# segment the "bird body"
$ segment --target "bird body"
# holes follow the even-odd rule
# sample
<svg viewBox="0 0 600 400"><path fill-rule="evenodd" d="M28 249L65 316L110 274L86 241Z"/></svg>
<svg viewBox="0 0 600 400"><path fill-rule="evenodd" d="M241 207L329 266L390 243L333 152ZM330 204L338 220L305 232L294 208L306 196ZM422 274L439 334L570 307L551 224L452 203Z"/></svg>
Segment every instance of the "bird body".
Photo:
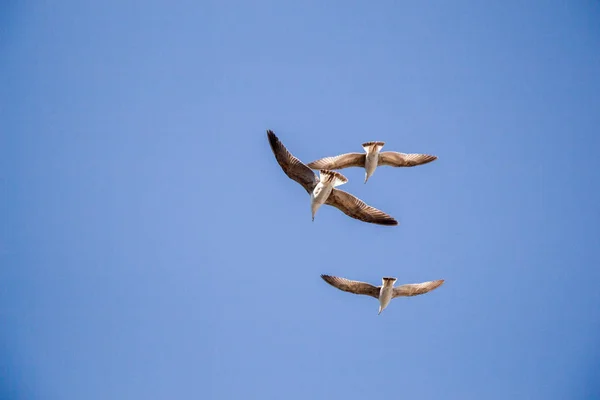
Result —
<svg viewBox="0 0 600 400"><path fill-rule="evenodd" d="M388 306L393 296L393 290L395 281L396 283L396 278L382 278L382 285L380 289L379 297L379 301L380 305L378 315Z"/></svg>
<svg viewBox="0 0 600 400"><path fill-rule="evenodd" d="M379 154L382 147L384 146L385 142L368 142L361 144L366 153L364 166L365 170L365 179L364 183L366 183L369 178L375 171L378 165L379 159Z"/></svg>
<svg viewBox="0 0 600 400"><path fill-rule="evenodd" d="M311 209L313 222L317 209L324 204L329 197L334 187L341 185L347 182L347 179L341 174L337 172L325 170L321 170L319 182L311 193Z"/></svg>

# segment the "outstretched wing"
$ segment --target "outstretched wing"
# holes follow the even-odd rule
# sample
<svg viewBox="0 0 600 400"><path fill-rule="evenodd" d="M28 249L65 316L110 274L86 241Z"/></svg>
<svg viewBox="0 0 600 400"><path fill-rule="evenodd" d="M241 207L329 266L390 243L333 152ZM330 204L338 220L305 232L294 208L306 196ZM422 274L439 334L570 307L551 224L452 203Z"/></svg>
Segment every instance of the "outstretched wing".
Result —
<svg viewBox="0 0 600 400"><path fill-rule="evenodd" d="M332 157L328 157L317 160L307 164L309 168L316 169L330 169L328 170L342 169L350 167L364 167L365 163L366 155L365 153L348 153Z"/></svg>
<svg viewBox="0 0 600 400"><path fill-rule="evenodd" d="M364 282L349 280L344 278L326 275L321 275L322 279L326 281L329 284L343 291L344 291L360 295L367 295L378 299L379 297L380 288Z"/></svg>
<svg viewBox="0 0 600 400"><path fill-rule="evenodd" d="M393 290L393 298L405 296L414 296L424 294L429 292L437 288L443 284L445 280L441 279L441 280L430 281L416 284L407 284L395 287Z"/></svg>
<svg viewBox="0 0 600 400"><path fill-rule="evenodd" d="M292 155L271 130L267 130L268 139L272 150L278 163L288 177L300 184L310 194L318 183L318 179L311 169L304 164L297 158Z"/></svg>
<svg viewBox="0 0 600 400"><path fill-rule="evenodd" d="M437 159L437 156L430 155L424 154L411 154L395 152L382 152L379 156L378 161L378 165L382 165L396 167L411 167L425 164L433 161Z"/></svg>
<svg viewBox="0 0 600 400"><path fill-rule="evenodd" d="M397 225L398 223L393 217L375 208L368 205L356 197L344 191L334 188L324 204L327 204L336 207L347 215L353 218L369 223L384 225Z"/></svg>

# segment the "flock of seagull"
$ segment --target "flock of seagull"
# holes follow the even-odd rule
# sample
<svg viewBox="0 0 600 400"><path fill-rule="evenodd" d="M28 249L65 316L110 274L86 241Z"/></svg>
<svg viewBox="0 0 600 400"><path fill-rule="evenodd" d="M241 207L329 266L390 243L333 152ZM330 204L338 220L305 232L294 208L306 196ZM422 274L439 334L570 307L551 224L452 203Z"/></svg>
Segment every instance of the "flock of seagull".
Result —
<svg viewBox="0 0 600 400"><path fill-rule="evenodd" d="M436 156L421 154L409 154L389 151L381 152L385 143L380 141L363 142L364 153L349 153L324 158L305 164L289 152L272 130L267 130L269 143L279 165L287 176L301 185L310 196L312 217L313 222L317 211L324 204L335 207L350 217L369 223L391 226L398 225L397 221L388 214L369 205L351 194L336 188L349 180L344 175L334 170L352 167L360 167L365 169L365 185L378 166L412 167L429 163L437 159ZM419 295L427 293L439 287L444 283L443 279L412 284L406 284L394 287L397 279L392 277L382 277L382 286L375 286L365 282L327 275L320 275L323 280L334 287L346 292L374 297L379 301L379 315L389 304L393 298ZM319 170L318 177L312 170Z"/></svg>

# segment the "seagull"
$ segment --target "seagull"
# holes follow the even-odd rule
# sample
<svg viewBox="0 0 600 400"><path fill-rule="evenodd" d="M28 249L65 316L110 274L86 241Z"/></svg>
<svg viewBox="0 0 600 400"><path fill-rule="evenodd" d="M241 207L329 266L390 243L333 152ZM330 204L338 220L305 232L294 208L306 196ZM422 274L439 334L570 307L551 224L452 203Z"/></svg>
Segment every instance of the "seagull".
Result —
<svg viewBox="0 0 600 400"><path fill-rule="evenodd" d="M378 299L380 304L378 315L385 309L393 298L407 296L414 296L427 293L439 287L444 283L444 279L413 284L406 284L396 287L394 285L397 279L393 277L382 277L382 286L374 286L365 282L349 280L344 278L326 275L321 275L322 279L329 284L343 291L361 295L367 295Z"/></svg>
<svg viewBox="0 0 600 400"><path fill-rule="evenodd" d="M366 153L348 153L336 156L323 158L312 162L307 165L312 169L327 169L331 170L342 169L349 167L365 167L365 184L378 166L407 167L411 167L428 163L437 159L437 156L422 154L411 154L395 152L379 152L386 143L379 141L372 141L361 144Z"/></svg>
<svg viewBox="0 0 600 400"><path fill-rule="evenodd" d="M347 182L347 178L338 172L321 169L319 177L307 166L291 154L271 130L267 130L268 139L272 150L279 165L287 176L298 183L311 195L311 207L313 222L317 210L324 204L336 207L350 217L369 223L384 225L397 225L398 223L393 217L377 209L366 204L354 196L335 187Z"/></svg>

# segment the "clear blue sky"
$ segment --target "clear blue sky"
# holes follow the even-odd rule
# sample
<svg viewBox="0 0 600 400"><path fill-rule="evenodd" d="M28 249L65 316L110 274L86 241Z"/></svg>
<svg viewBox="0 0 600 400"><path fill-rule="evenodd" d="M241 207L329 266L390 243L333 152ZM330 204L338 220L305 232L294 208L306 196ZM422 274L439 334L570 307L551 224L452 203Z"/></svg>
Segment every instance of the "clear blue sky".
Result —
<svg viewBox="0 0 600 400"><path fill-rule="evenodd" d="M90 2L2 2L0 44L0 398L57 400L154 399L363 399L367 396L430 399L589 399L600 397L600 136L600 4L596 1L409 1L208 2L122 1ZM396 217L399 227L383 227L352 220L332 207L322 207L312 223L308 195L282 172L269 149L265 129L273 129L287 147L303 161L360 149L363 141L386 141L386 150L438 154L436 162L411 169L380 168L366 186L362 169L343 170L350 181L341 188ZM445 285L428 295L395 300L379 317L377 300L336 291L319 278L324 273L378 283L382 276L396 276L401 284L443 278Z"/></svg>

